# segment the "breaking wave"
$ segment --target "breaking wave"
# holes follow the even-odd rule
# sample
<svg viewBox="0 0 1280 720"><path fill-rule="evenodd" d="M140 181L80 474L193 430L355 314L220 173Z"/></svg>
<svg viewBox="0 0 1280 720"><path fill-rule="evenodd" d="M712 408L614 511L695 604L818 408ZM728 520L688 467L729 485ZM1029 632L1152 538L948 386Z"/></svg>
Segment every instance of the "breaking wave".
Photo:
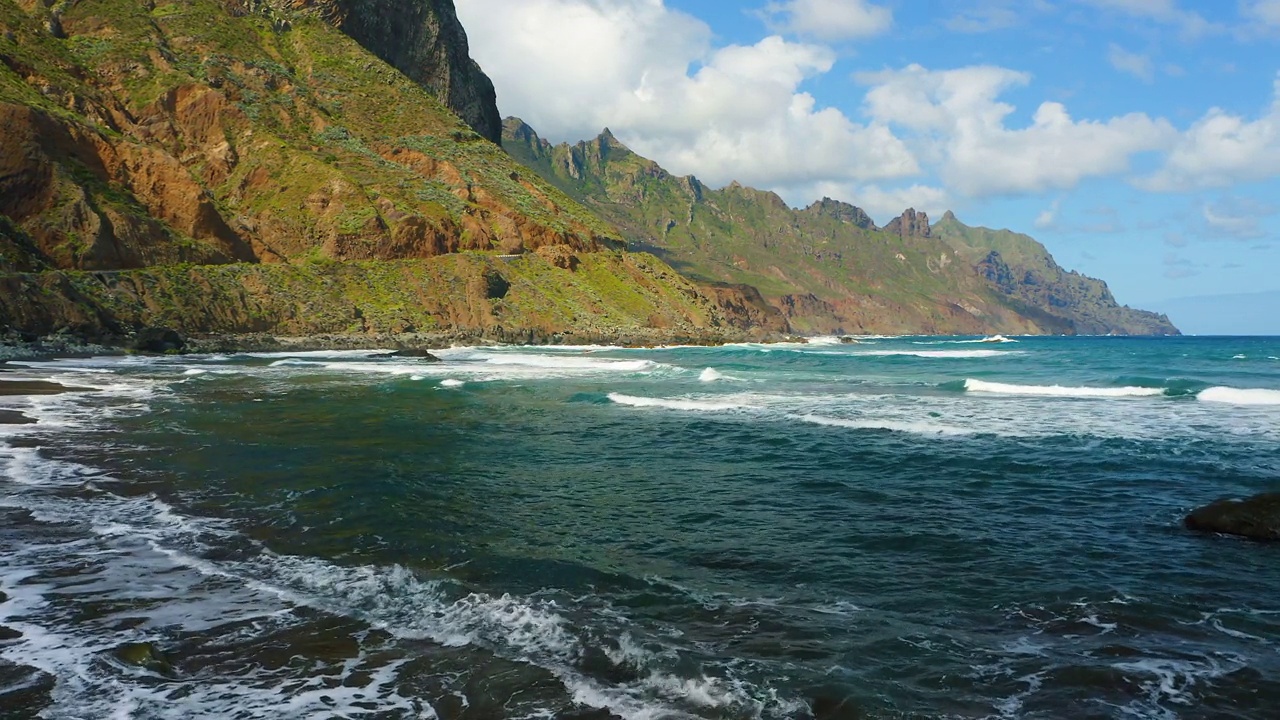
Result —
<svg viewBox="0 0 1280 720"><path fill-rule="evenodd" d="M967 378L964 383L964 388L967 392L1007 395L1079 398L1111 398L1164 396L1165 390L1161 388L1129 387L1108 388L1025 385L999 383Z"/></svg>
<svg viewBox="0 0 1280 720"><path fill-rule="evenodd" d="M1198 400L1205 402L1254 406L1280 406L1280 390L1262 389L1239 389L1227 387L1212 387L1199 392Z"/></svg>
<svg viewBox="0 0 1280 720"><path fill-rule="evenodd" d="M674 398L653 398L632 396L614 392L608 394L608 399L615 403L635 407L652 407L683 411L710 412L746 409L752 407L744 403L732 402L723 402Z"/></svg>

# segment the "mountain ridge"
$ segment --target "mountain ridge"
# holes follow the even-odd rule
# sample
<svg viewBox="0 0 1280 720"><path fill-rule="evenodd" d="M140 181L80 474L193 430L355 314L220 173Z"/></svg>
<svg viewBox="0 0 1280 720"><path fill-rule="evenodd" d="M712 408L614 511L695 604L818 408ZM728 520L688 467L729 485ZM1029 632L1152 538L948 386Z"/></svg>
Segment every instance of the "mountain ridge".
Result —
<svg viewBox="0 0 1280 720"><path fill-rule="evenodd" d="M504 119L504 149L551 183L619 228L633 246L653 252L699 282L728 282L755 286L799 331L837 332L1177 334L1167 318L1119 306L1102 283L1060 270L1052 260L1022 270L1036 270L1071 287L1048 296L1021 288L1027 274L1012 280L1013 268L1000 269L1001 257L973 257L972 248L957 241L964 227L949 211L935 227L924 213L909 209L880 229L861 208L825 197L801 209L790 208L777 194L733 183L711 190L694 176L676 176L626 147L610 131L580 143L554 145L517 117ZM1027 237L1047 257L1044 247Z"/></svg>

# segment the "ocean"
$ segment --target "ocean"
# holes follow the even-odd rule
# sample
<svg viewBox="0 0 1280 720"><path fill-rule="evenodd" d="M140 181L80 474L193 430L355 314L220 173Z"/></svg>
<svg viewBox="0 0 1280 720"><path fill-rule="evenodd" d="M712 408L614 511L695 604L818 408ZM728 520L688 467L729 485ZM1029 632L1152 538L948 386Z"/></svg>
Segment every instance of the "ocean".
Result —
<svg viewBox="0 0 1280 720"><path fill-rule="evenodd" d="M1270 719L1280 714L1280 546L1184 531L1184 513L1219 497L1248 495L1280 487L1280 338L1026 338L984 343L977 338L875 337L778 344L628 349L605 347L478 347L441 350L439 364L370 351L78 359L8 364L0 381L47 379L85 391L0 398L0 408L25 413L39 424L0 425L0 718L1017 718ZM150 643L151 662L136 662L137 643Z"/></svg>

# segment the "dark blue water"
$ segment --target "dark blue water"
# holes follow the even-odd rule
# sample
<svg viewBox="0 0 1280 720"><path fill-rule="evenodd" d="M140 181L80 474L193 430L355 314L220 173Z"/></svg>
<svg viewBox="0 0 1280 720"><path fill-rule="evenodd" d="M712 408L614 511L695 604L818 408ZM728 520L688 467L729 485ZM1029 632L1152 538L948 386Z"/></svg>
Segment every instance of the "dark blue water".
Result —
<svg viewBox="0 0 1280 720"><path fill-rule="evenodd" d="M871 338L861 342L646 350L513 348L450 349L440 364L360 354L89 360L27 366L24 376L52 377L99 392L8 401L45 422L7 429L0 494L0 625L23 635L0 643L0 683L27 684L20 712L51 717L578 717L594 708L626 717L1111 718L1272 718L1280 704L1280 547L1188 533L1180 525L1186 511L1222 496L1275 490L1280 476L1280 339L1020 339L1014 344L931 338ZM117 659L121 645L150 641L172 667L141 669Z"/></svg>

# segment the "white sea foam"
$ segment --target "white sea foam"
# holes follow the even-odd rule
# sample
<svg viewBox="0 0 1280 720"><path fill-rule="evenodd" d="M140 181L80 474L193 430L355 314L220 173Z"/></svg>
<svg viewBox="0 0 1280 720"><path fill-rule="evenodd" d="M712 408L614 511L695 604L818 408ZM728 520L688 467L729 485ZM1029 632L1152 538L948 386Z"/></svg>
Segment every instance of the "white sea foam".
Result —
<svg viewBox="0 0 1280 720"><path fill-rule="evenodd" d="M239 536L229 523L185 516L155 497L121 498L104 494L94 498L30 495L10 496L6 504L26 505L38 521L65 524L73 516L96 534L82 540L26 549L0 558L9 601L0 607L0 620L23 634L0 648L0 658L37 668L55 677L54 702L60 713L80 717L123 717L165 706L181 717L212 718L235 715L356 717L372 713L421 718L435 717L433 710L420 699L399 694L402 660L382 661L364 651L340 664L316 667L305 679L247 667L227 673L205 671L199 682L172 697L166 684L118 682L119 667L101 658L123 642L165 642L166 628L181 626L184 632L210 632L237 623L243 640L306 620L289 609L302 606L363 621L398 638L432 641L445 646L471 646L544 668L560 680L572 698L634 720L682 716L693 708L721 708L730 713L758 717L766 707L784 714L802 706L730 676L682 677L660 669L679 659L649 651L626 630L627 620L613 614L600 619L615 626L616 647L605 641L606 654L641 671L636 680L613 685L582 674L576 666L587 641L555 600L462 592L449 581L425 579L401 566L339 566L320 559L260 552L242 560L209 560L187 549L207 547L202 537L219 547ZM59 621L40 624L53 585L18 581L75 559L82 552L102 582L118 583L122 572L147 602L149 621L109 635ZM40 460L33 451L23 455L39 466L36 474L73 482L81 471L69 463Z"/></svg>
<svg viewBox="0 0 1280 720"><path fill-rule="evenodd" d="M1240 389L1228 387L1211 387L1199 393L1197 399L1204 402L1254 406L1273 406L1280 405L1280 390L1266 389Z"/></svg>
<svg viewBox="0 0 1280 720"><path fill-rule="evenodd" d="M908 356L935 359L969 359L1018 356L1024 353L1020 351L1008 351L988 349L982 350L884 350L855 352L850 354L857 356L879 357Z"/></svg>
<svg viewBox="0 0 1280 720"><path fill-rule="evenodd" d="M485 358L485 362L490 365L504 366L509 365L560 370L578 370L632 373L655 369L658 363L648 360L619 360L594 357L512 353L510 354L495 354Z"/></svg>
<svg viewBox="0 0 1280 720"><path fill-rule="evenodd" d="M844 342L840 337L834 336L816 336L807 338L809 345L820 346L840 345Z"/></svg>
<svg viewBox="0 0 1280 720"><path fill-rule="evenodd" d="M615 403L635 407L650 407L684 411L707 412L738 410L753 407L744 403L674 398L656 398L632 396L614 392L608 394L608 398Z"/></svg>
<svg viewBox="0 0 1280 720"><path fill-rule="evenodd" d="M1149 397L1162 396L1165 390L1158 388L1128 387L1109 388L1023 385L991 382L973 379L966 379L964 388L969 392L992 394L1076 398L1104 398Z"/></svg>
<svg viewBox="0 0 1280 720"><path fill-rule="evenodd" d="M808 423L825 426L864 430L882 430L928 436L958 436L973 435L973 431L963 428L921 421L908 421L876 418L848 419L808 414L804 415L787 415L788 418Z"/></svg>
<svg viewBox="0 0 1280 720"><path fill-rule="evenodd" d="M724 379L725 376L714 368L708 367L701 372L698 379L702 382L713 382Z"/></svg>
<svg viewBox="0 0 1280 720"><path fill-rule="evenodd" d="M1232 357L1232 359L1238 360L1242 360L1247 359L1247 356L1243 354L1238 354Z"/></svg>
<svg viewBox="0 0 1280 720"><path fill-rule="evenodd" d="M453 378L446 378L440 382L440 386L446 388L456 388L464 386L465 382L461 380Z"/></svg>
<svg viewBox="0 0 1280 720"><path fill-rule="evenodd" d="M309 360L293 357L273 361L269 365L269 367L287 367L291 366L312 367L325 367L327 363L317 360Z"/></svg>
<svg viewBox="0 0 1280 720"><path fill-rule="evenodd" d="M1171 703L1185 707L1194 705L1196 701L1195 687L1244 668L1247 663L1226 653L1217 653L1213 656L1196 659L1145 658L1129 662L1116 663L1114 667L1135 679L1146 694L1144 699L1134 701L1124 708L1137 717L1177 718L1177 714L1170 711L1165 703Z"/></svg>
<svg viewBox="0 0 1280 720"><path fill-rule="evenodd" d="M280 359L305 358L325 360L326 359L357 359L366 358L377 355L384 355L395 351L388 349L370 349L368 350L334 350L300 351L252 352L240 353L245 356L266 359L276 358Z"/></svg>

